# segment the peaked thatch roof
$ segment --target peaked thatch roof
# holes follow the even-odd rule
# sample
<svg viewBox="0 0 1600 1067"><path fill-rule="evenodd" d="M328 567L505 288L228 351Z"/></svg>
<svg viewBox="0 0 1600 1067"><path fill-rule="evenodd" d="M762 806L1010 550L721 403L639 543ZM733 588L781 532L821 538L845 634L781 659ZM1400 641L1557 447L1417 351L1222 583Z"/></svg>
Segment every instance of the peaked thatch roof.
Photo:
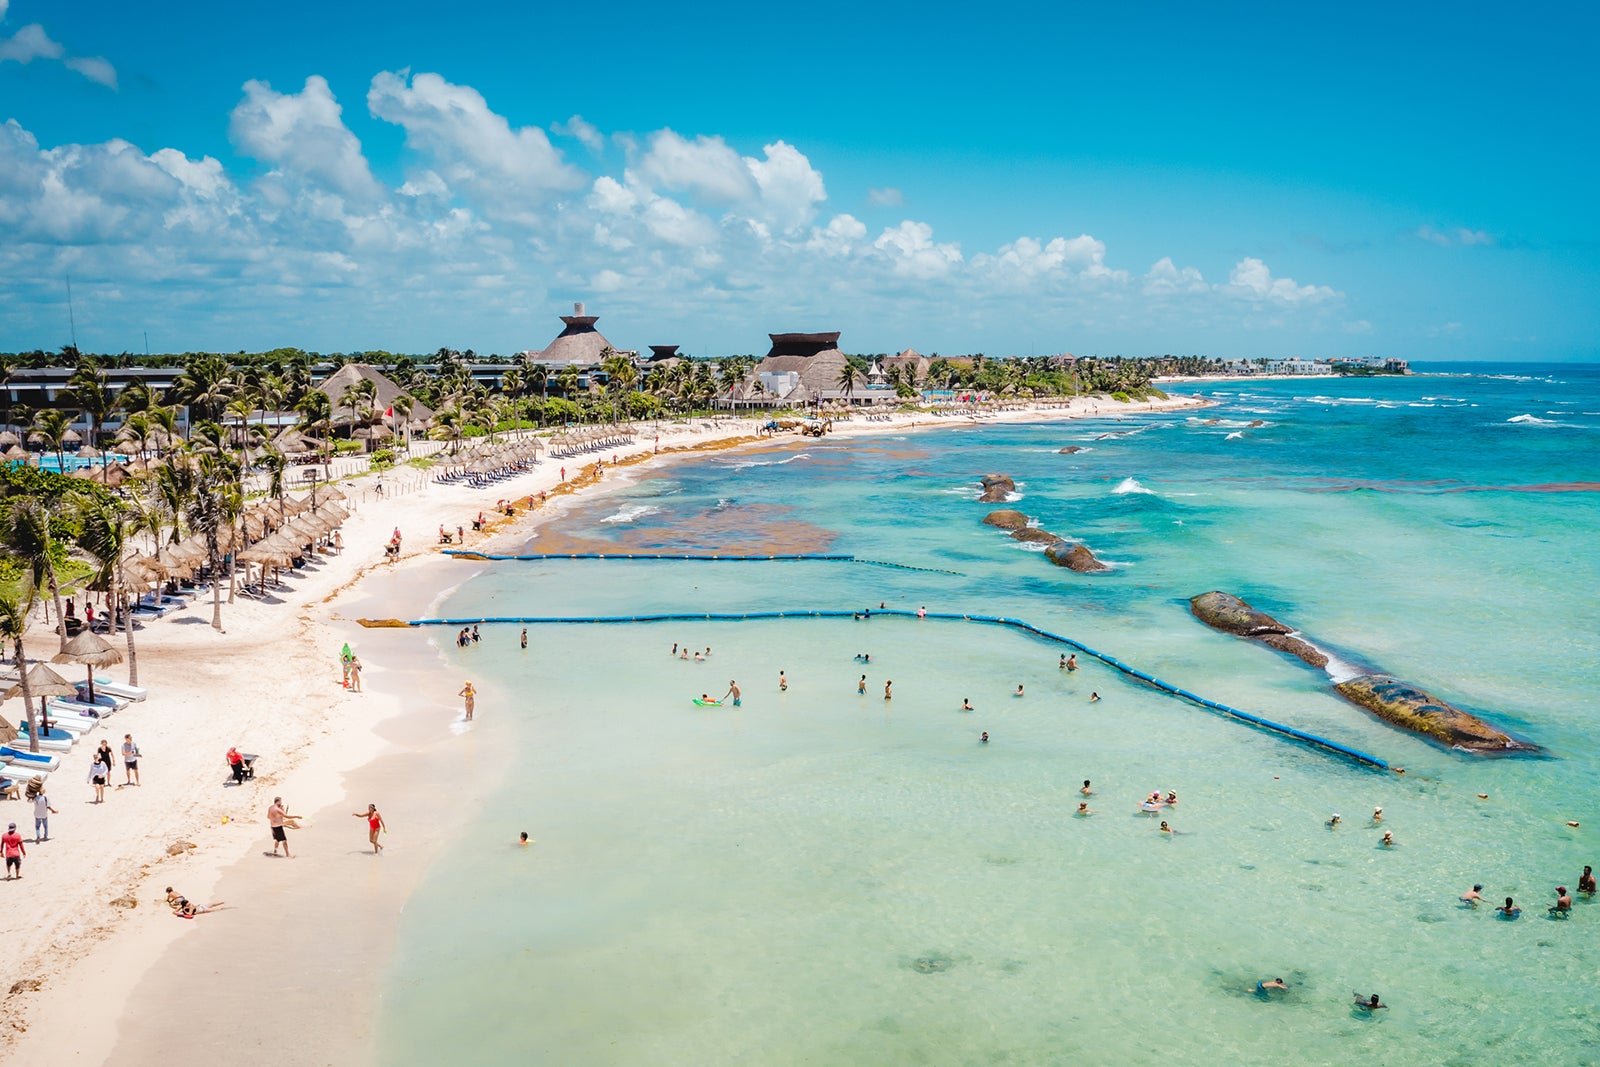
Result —
<svg viewBox="0 0 1600 1067"><path fill-rule="evenodd" d="M407 394L394 382L376 368L368 364L350 363L342 367L316 386L318 390L329 396L336 425L349 423L348 408L343 406L341 401L345 388L363 380L369 380L375 383L377 390L375 410L379 415L390 409L396 398ZM434 411L412 397L412 406L409 419L430 419Z"/></svg>
<svg viewBox="0 0 1600 1067"><path fill-rule="evenodd" d="M615 347L594 327L599 317L585 315L583 303L575 303L573 315L560 317L566 328L543 350L535 354L536 359L543 363L573 363L581 365L599 364L605 349Z"/></svg>

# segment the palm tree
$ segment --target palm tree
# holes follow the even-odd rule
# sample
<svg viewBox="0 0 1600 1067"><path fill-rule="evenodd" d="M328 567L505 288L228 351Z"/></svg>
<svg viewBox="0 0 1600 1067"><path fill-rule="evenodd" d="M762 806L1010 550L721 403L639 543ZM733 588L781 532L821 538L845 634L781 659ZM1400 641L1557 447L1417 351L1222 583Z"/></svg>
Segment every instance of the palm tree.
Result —
<svg viewBox="0 0 1600 1067"><path fill-rule="evenodd" d="M858 373L856 367L852 364L846 361L838 376L837 383L846 397L851 397L858 379Z"/></svg>
<svg viewBox="0 0 1600 1067"><path fill-rule="evenodd" d="M76 544L99 565L98 581L106 583L109 600L113 606L108 636L115 633L117 615L125 606L121 578L121 563L135 530L129 504L104 498L86 497L80 505L77 513L82 529ZM137 664L132 613L125 615L129 684L137 685Z"/></svg>
<svg viewBox="0 0 1600 1067"><path fill-rule="evenodd" d="M65 398L82 409L89 423L90 433L88 445L99 447L100 430L106 418L117 408L120 398L110 387L106 377L92 361L86 360L77 367L67 384Z"/></svg>
<svg viewBox="0 0 1600 1067"><path fill-rule="evenodd" d="M523 373L518 367L512 367L503 373L501 377L501 391L511 402L513 429L520 429L520 421L518 411L518 399L526 389L526 381Z"/></svg>
<svg viewBox="0 0 1600 1067"><path fill-rule="evenodd" d="M41 502L33 497L20 497L12 500L0 513L0 541L4 554L13 559L25 572L34 589L45 586L49 589L54 605L62 650L66 646L67 638L64 613L56 572L58 549L52 533L50 516ZM19 667L25 666L19 659Z"/></svg>
<svg viewBox="0 0 1600 1067"><path fill-rule="evenodd" d="M37 413L30 439L39 441L45 445L47 450L54 451L58 459L58 470L65 472L64 459L64 447L66 434L71 430L71 417L66 411L56 408L46 408Z"/></svg>
<svg viewBox="0 0 1600 1067"><path fill-rule="evenodd" d="M221 558L219 536L222 530L232 527L242 509L243 495L234 459L230 455L206 452L199 455L193 471L192 488L185 510L191 529L205 538L213 595L213 629L223 630L221 611Z"/></svg>
<svg viewBox="0 0 1600 1067"><path fill-rule="evenodd" d="M405 451L409 454L411 439L410 429L407 423L414 404L411 397L405 394L401 394L396 396L391 405L394 425L400 429Z"/></svg>
<svg viewBox="0 0 1600 1067"><path fill-rule="evenodd" d="M228 400L238 388L232 377L232 369L226 360L215 354L203 354L193 357L174 384L174 392L180 401L197 410L200 419L215 419L219 417Z"/></svg>
<svg viewBox="0 0 1600 1067"><path fill-rule="evenodd" d="M0 592L0 637L11 642L20 680L21 695L24 700L29 737L29 752L39 753L40 728L33 703L23 642L28 626L28 617L36 597L36 588L25 579L18 588Z"/></svg>

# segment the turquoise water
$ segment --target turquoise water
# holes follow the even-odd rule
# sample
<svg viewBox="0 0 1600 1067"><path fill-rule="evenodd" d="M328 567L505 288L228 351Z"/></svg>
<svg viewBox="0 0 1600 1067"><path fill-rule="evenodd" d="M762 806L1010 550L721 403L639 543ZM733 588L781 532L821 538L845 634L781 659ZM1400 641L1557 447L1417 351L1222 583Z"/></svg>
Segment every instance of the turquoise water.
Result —
<svg viewBox="0 0 1600 1067"><path fill-rule="evenodd" d="M455 593L439 613L458 617L877 607L1013 615L1076 638L1198 693L1374 753L1407 773L1377 773L1219 717L1093 664L1064 675L1055 645L972 623L890 618L534 627L524 656L513 626L485 627L484 647L457 651L445 629L424 632L453 670L481 680L479 732L518 751L518 768L408 904L385 1001L383 1062L702 1063L1373 1063L1600 1062L1592 989L1600 910L1581 896L1569 922L1544 917L1553 889L1600 859L1593 715L1600 368L1461 365L1467 376L1215 384L1208 411L785 444L763 454L706 457L584 505L528 548L834 551L958 574L829 563L556 562L497 565ZM1546 747L1550 758L1484 760L1442 750L1378 722L1329 692L1326 674L1192 621L1186 599L1214 587L1239 594L1354 663L1380 666ZM1018 479L1017 507L1117 564L1107 577L1074 576L980 522L974 479L993 470ZM1528 907L1517 923L1457 903L1473 882ZM690 697L721 694L733 677L745 691L742 708L696 709ZM1350 992L1378 990L1392 1007L1370 1021L1349 1009ZM1181 803L1152 819L1135 808L1153 788L1177 790ZM1293 989L1270 1003L1246 992L1257 978L1282 975ZM1073 818L1082 779L1094 780L1093 817ZM673 643L714 650L705 664L670 658ZM539 842L525 851L507 845L524 828Z"/></svg>

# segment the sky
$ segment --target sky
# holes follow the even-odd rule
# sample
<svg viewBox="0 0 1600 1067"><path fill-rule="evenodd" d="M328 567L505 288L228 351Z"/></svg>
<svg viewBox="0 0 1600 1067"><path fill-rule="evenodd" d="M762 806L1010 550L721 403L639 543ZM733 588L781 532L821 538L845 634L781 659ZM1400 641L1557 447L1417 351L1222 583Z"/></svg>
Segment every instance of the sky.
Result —
<svg viewBox="0 0 1600 1067"><path fill-rule="evenodd" d="M768 332L840 330L846 352L1039 354L1600 361L1600 220L1593 177L1600 158L1600 7L1585 4L1347 3L896 5L607 4L276 3L246 5L0 0L0 352L78 344L85 351L464 349L505 354L546 346L580 299L619 349L675 342L697 356L765 352Z"/></svg>

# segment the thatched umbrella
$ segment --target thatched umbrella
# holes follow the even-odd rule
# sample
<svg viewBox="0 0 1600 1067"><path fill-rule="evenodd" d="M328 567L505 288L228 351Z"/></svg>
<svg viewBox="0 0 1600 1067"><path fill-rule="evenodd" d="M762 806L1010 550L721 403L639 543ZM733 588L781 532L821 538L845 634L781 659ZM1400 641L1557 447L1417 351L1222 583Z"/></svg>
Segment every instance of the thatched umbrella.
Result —
<svg viewBox="0 0 1600 1067"><path fill-rule="evenodd" d="M3 717L0 717L0 743L13 743L17 738L19 733L16 727Z"/></svg>
<svg viewBox="0 0 1600 1067"><path fill-rule="evenodd" d="M82 441L82 437L75 430L67 429L60 439L64 443L76 444Z"/></svg>
<svg viewBox="0 0 1600 1067"><path fill-rule="evenodd" d="M20 446L20 443L13 442L2 455L7 461L25 461L31 459L31 453Z"/></svg>
<svg viewBox="0 0 1600 1067"><path fill-rule="evenodd" d="M60 696L76 696L77 687L58 674L45 663L39 662L26 672L29 695L40 699L41 733L48 720L46 706L49 698ZM19 682L0 694L0 699L10 699L23 693L23 686ZM32 749L37 752L37 735L31 734Z"/></svg>
<svg viewBox="0 0 1600 1067"><path fill-rule="evenodd" d="M0 446L12 446L19 445L21 441L17 434L8 429L0 432Z"/></svg>
<svg viewBox="0 0 1600 1067"><path fill-rule="evenodd" d="M91 445L86 444L75 453L78 458L87 459L93 459L100 458L103 454L102 452Z"/></svg>
<svg viewBox="0 0 1600 1067"><path fill-rule="evenodd" d="M87 685L90 703L94 703L94 668L123 663L124 655L112 645L88 629L84 629L65 646L51 661L57 663L77 663L85 666L88 674Z"/></svg>
<svg viewBox="0 0 1600 1067"><path fill-rule="evenodd" d="M146 570L157 577L163 579L179 576L185 576L192 572L194 565L187 558L177 555L170 546L163 546L155 556L146 558L143 562Z"/></svg>

